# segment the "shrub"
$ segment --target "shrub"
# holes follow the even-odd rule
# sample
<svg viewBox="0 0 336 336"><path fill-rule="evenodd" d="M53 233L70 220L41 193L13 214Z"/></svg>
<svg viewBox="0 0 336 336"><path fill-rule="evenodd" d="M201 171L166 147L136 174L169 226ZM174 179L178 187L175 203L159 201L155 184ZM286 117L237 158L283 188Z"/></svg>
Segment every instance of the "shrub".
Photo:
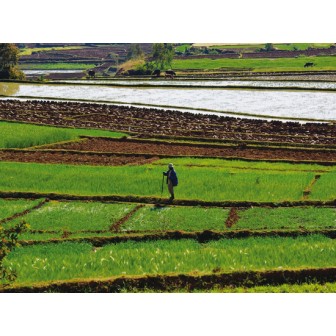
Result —
<svg viewBox="0 0 336 336"><path fill-rule="evenodd" d="M18 236L27 230L29 226L26 222L22 221L14 227L9 229L5 229L0 226L0 238L1 242L0 249L0 281L6 282L10 282L15 280L17 276L15 270L8 268L3 265L3 261L6 256L14 249L19 246L18 241Z"/></svg>

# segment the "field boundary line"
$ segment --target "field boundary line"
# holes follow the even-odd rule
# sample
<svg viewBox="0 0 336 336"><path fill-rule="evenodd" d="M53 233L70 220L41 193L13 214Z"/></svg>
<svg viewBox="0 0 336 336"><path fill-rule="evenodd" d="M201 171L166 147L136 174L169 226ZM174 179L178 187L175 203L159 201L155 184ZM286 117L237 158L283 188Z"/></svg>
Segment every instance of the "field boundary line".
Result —
<svg viewBox="0 0 336 336"><path fill-rule="evenodd" d="M188 232L186 231L155 231L144 233L131 231L131 232L126 231L117 236L111 236L81 237L71 238L71 234L77 233L72 231L67 237L61 238L52 238L44 240L19 240L20 244L23 246L50 244L56 244L66 242L86 242L91 244L96 247L100 247L108 244L117 243L121 243L129 241L140 242L148 241L171 240L193 239L201 243L223 239L243 239L253 237L289 237L293 238L317 234L325 236L331 239L336 239L336 229L321 229L307 230L303 229L289 230L247 230L242 229L234 231L215 231L209 230Z"/></svg>
<svg viewBox="0 0 336 336"><path fill-rule="evenodd" d="M83 201L97 201L131 203L158 204L166 204L168 199L158 198L160 197L124 195L126 196L118 195L97 195L93 196L85 195L77 195L54 193L21 192L4 191L0 191L0 198L27 198L31 199L46 198L50 200L59 200L72 201L76 200ZM178 199L174 199L173 205L184 206L201 206L224 207L275 207L273 208L279 207L322 206L336 206L336 200L318 201L306 200L270 202L237 201L210 201Z"/></svg>
<svg viewBox="0 0 336 336"><path fill-rule="evenodd" d="M110 231L115 232L117 232L116 233L120 231L120 227L125 223L141 208L145 206L144 204L139 204L129 212L127 214L117 221L110 226Z"/></svg>
<svg viewBox="0 0 336 336"><path fill-rule="evenodd" d="M29 285L24 284L20 285L15 284L7 286L0 287L0 292L23 293L59 292L72 293L87 291L108 293L109 292L119 292L126 289L132 290L137 289L154 289L163 292L180 288L186 289L190 291L194 289L209 289L217 285L221 286L252 287L266 285L275 285L305 283L314 281L322 284L328 282L334 282L336 275L336 267L330 267L328 268L313 268L275 269L264 271L247 271L223 272L215 270L211 273L203 274L182 273L178 274L173 273L154 275L150 274L143 276L136 275L132 276L117 276L99 279L93 278L70 280L62 280L46 282L42 282Z"/></svg>
<svg viewBox="0 0 336 336"><path fill-rule="evenodd" d="M311 193L311 191L313 187L317 181L321 176L322 175L319 174L315 175L311 182L309 184L303 192L303 195L302 199L304 200L308 200L309 197Z"/></svg>
<svg viewBox="0 0 336 336"><path fill-rule="evenodd" d="M21 217L35 210L40 208L45 204L49 202L49 200L50 199L46 198L40 202L36 205L30 208L18 213L16 213L11 216L4 219L0 220L0 225L10 221L17 218ZM0 197L2 198L1 195Z"/></svg>
<svg viewBox="0 0 336 336"><path fill-rule="evenodd" d="M230 228L238 222L240 218L238 213L238 209L236 207L232 207L230 210L229 214L226 220L225 225L228 228Z"/></svg>

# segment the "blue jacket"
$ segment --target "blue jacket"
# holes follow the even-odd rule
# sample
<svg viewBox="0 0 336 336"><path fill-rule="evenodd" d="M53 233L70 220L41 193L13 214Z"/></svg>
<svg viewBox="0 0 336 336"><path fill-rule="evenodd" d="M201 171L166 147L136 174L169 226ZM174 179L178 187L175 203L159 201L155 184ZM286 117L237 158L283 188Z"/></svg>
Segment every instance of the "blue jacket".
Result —
<svg viewBox="0 0 336 336"><path fill-rule="evenodd" d="M168 171L163 173L165 177L166 176L167 176L167 180L166 183L168 183L168 179L170 179L172 183L173 186L177 186L178 184L178 178L176 173L174 169L169 169Z"/></svg>

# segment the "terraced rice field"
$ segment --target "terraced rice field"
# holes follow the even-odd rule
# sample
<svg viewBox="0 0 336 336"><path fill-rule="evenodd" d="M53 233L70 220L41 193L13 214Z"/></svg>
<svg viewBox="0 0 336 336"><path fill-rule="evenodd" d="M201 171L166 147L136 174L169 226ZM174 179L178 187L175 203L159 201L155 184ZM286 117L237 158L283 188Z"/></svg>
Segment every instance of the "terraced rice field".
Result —
<svg viewBox="0 0 336 336"><path fill-rule="evenodd" d="M282 122L191 115L178 112L94 104L10 100L0 102L0 126L5 131L0 134L0 225L3 230L11 229L23 221L29 224L28 229L17 236L21 246L14 249L4 260L4 266L17 272L17 279L0 290L7 292L238 292L278 292L333 291L336 273L335 260L336 215L335 206L335 159L336 133L334 124ZM167 204L168 193L162 173L170 162L174 163L179 179L173 203Z"/></svg>

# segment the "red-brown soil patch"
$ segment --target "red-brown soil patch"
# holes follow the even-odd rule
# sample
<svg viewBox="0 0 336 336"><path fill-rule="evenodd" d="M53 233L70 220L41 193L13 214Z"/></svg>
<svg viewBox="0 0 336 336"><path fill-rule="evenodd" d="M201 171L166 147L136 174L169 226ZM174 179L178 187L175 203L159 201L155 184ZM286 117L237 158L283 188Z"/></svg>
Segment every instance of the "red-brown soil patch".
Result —
<svg viewBox="0 0 336 336"><path fill-rule="evenodd" d="M74 142L51 146L45 146L51 148L84 151L104 152L111 153L145 154L175 156L181 155L188 156L223 157L221 158L232 157L252 159L278 160L295 160L299 161L336 162L336 151L328 150L320 150L290 149L258 147L240 146L230 146L210 145L206 144L202 145L164 142L154 141L146 141L123 139L118 140L114 139L90 138L84 141Z"/></svg>
<svg viewBox="0 0 336 336"><path fill-rule="evenodd" d="M230 228L238 222L239 218L238 212L237 208L233 207L230 210L228 217L225 223L225 226L229 228Z"/></svg>
<svg viewBox="0 0 336 336"><path fill-rule="evenodd" d="M159 158L152 155L134 156L112 155L106 155L98 154L94 155L82 153L67 153L55 152L33 151L0 151L0 161L26 162L43 163L65 164L84 165L116 166L123 165L140 165L153 162Z"/></svg>

